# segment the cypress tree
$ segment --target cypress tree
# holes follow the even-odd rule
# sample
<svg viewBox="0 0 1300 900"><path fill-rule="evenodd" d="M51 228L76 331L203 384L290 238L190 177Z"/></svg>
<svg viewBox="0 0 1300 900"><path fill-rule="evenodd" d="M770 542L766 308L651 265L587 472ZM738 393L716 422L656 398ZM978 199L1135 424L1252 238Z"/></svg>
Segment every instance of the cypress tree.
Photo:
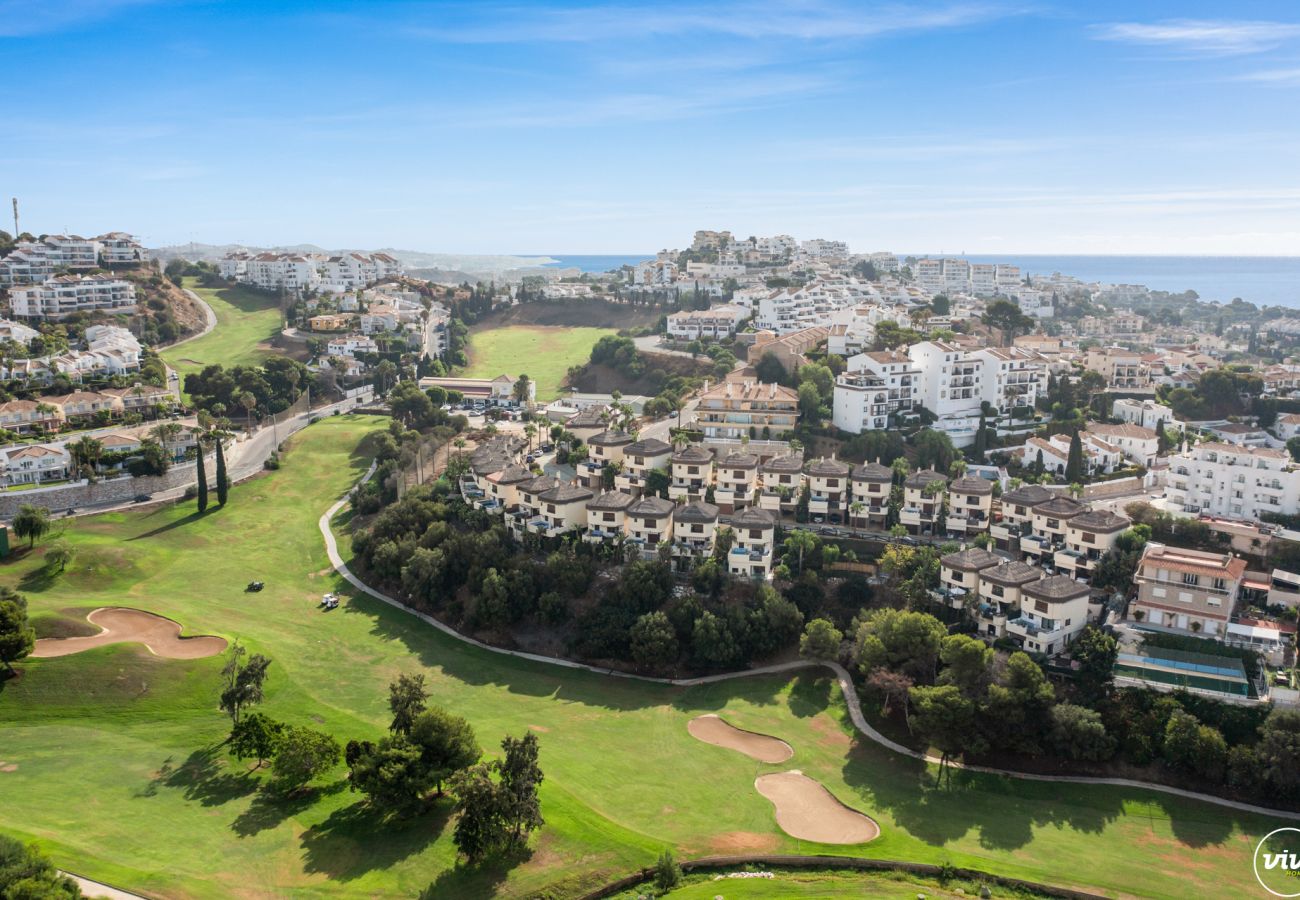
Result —
<svg viewBox="0 0 1300 900"><path fill-rule="evenodd" d="M218 438L216 445L216 476L217 500L219 505L225 507L229 487L227 478L223 447L222 441Z"/></svg>
<svg viewBox="0 0 1300 900"><path fill-rule="evenodd" d="M1084 479L1084 460L1081 436L1079 431L1075 430L1072 436L1066 466L1065 479L1068 484L1081 483Z"/></svg>
<svg viewBox="0 0 1300 900"><path fill-rule="evenodd" d="M1170 449L1167 435L1165 431L1165 423L1163 417L1157 421L1155 430L1158 442L1158 453L1166 453Z"/></svg>
<svg viewBox="0 0 1300 900"><path fill-rule="evenodd" d="M204 455L205 449L201 440L198 444L197 469L197 508L199 513L205 512L208 505L208 487Z"/></svg>

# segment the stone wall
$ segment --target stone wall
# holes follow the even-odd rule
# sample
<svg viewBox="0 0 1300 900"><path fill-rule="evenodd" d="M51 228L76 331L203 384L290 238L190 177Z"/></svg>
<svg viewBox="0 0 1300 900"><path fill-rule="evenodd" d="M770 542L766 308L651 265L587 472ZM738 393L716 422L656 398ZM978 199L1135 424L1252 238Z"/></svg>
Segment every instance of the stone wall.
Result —
<svg viewBox="0 0 1300 900"><path fill-rule="evenodd" d="M137 496L185 487L197 483L196 465L193 461L174 465L163 475L134 478L126 476L90 483L84 480L73 484L30 490L0 493L0 519L11 520L22 505L29 504L47 509L58 515L71 507L81 509L88 507L128 502ZM210 487L215 491L215 454L209 454L206 460Z"/></svg>

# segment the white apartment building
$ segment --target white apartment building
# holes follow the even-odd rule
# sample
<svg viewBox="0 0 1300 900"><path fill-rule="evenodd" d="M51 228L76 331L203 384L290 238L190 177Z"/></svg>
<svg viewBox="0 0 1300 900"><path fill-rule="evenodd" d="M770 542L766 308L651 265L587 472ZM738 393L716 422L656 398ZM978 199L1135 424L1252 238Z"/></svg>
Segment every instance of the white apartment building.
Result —
<svg viewBox="0 0 1300 900"><path fill-rule="evenodd" d="M989 403L1005 416L1017 407L1034 405L1040 395L1046 391L1048 376L1048 361L1035 352L1020 348L985 348L968 354L983 361L980 401Z"/></svg>
<svg viewBox="0 0 1300 900"><path fill-rule="evenodd" d="M321 290L332 293L341 293L359 289L382 280L403 274L403 265L392 256L382 253L369 254L354 252L330 257L320 264L318 270L321 281Z"/></svg>
<svg viewBox="0 0 1300 900"><path fill-rule="evenodd" d="M320 279L314 262L305 255L268 253L258 254L247 259L243 275L239 280L266 291L284 291L294 293L317 287Z"/></svg>
<svg viewBox="0 0 1300 900"><path fill-rule="evenodd" d="M821 239L812 239L801 242L799 249L804 255L815 258L846 258L849 254L849 249L847 243L840 241Z"/></svg>
<svg viewBox="0 0 1300 900"><path fill-rule="evenodd" d="M706 339L720 340L733 336L741 322L748 317L749 313L739 306L724 304L705 310L697 310L674 313L667 317L667 335L674 340L688 341Z"/></svg>
<svg viewBox="0 0 1300 900"><path fill-rule="evenodd" d="M25 345L40 335L39 331L17 322L6 319L0 319L0 341L11 341Z"/></svg>
<svg viewBox="0 0 1300 900"><path fill-rule="evenodd" d="M1183 428L1182 423L1175 419L1173 411L1170 407L1158 403L1152 400L1120 399L1113 402L1112 416L1146 429L1155 430L1159 424L1163 422L1164 427L1175 429L1181 432Z"/></svg>
<svg viewBox="0 0 1300 900"><path fill-rule="evenodd" d="M754 325L759 329L772 331L778 334L785 334L818 324L819 318L813 299L804 292L788 289L777 289L758 301Z"/></svg>
<svg viewBox="0 0 1300 900"><path fill-rule="evenodd" d="M970 272L969 281L969 293L979 297L988 297L997 294L996 265L987 263L971 263L969 268Z"/></svg>
<svg viewBox="0 0 1300 900"><path fill-rule="evenodd" d="M1149 468L1158 459L1159 441L1157 434L1154 430L1126 422L1122 424L1114 425L1099 423L1089 423L1088 433L1120 449L1125 457L1135 463Z"/></svg>
<svg viewBox="0 0 1300 900"><path fill-rule="evenodd" d="M896 350L868 352L849 359L847 371L837 379L833 400L833 421L838 428L853 433L888 427L890 414L897 413L905 414L921 403L921 371L909 356Z"/></svg>
<svg viewBox="0 0 1300 900"><path fill-rule="evenodd" d="M87 276L65 275L48 279L43 284L12 288L11 303L14 315L27 318L50 319L61 319L78 312L97 311L130 314L135 311L136 299L134 286L129 282L106 275L93 275Z"/></svg>
<svg viewBox="0 0 1300 900"><path fill-rule="evenodd" d="M678 268L675 262L665 259L643 261L634 268L634 283L643 286L669 286L677 282Z"/></svg>
<svg viewBox="0 0 1300 900"><path fill-rule="evenodd" d="M353 334L342 337L331 339L326 346L327 356L354 356L359 353L378 353L378 344L371 338L366 336Z"/></svg>
<svg viewBox="0 0 1300 900"><path fill-rule="evenodd" d="M37 241L18 242L12 252L0 261L0 285L17 285L45 282L61 269L86 270L104 266L135 263L148 259L147 251L130 235L123 232L112 232L90 239L74 235L47 235Z"/></svg>
<svg viewBox="0 0 1300 900"><path fill-rule="evenodd" d="M1170 507L1191 514L1259 521L1262 513L1294 514L1300 511L1300 472L1285 451L1232 445L1223 443L1204 443L1169 458L1170 469L1167 482L1167 502Z"/></svg>
<svg viewBox="0 0 1300 900"><path fill-rule="evenodd" d="M900 262L897 255L889 252L873 252L865 258L871 263L878 273L895 273L899 271L900 267Z"/></svg>
<svg viewBox="0 0 1300 900"><path fill-rule="evenodd" d="M917 261L913 268L914 279L918 286L926 293L932 295L944 293L945 289L943 260L925 258Z"/></svg>
<svg viewBox="0 0 1300 900"><path fill-rule="evenodd" d="M1022 276L1020 268L1014 265L998 264L995 267L995 282L998 294L1006 294L1022 284Z"/></svg>
<svg viewBox="0 0 1300 900"><path fill-rule="evenodd" d="M971 279L971 265L968 261L959 259L944 259L942 263L943 267L943 280L945 292L951 294L964 292L968 290Z"/></svg>

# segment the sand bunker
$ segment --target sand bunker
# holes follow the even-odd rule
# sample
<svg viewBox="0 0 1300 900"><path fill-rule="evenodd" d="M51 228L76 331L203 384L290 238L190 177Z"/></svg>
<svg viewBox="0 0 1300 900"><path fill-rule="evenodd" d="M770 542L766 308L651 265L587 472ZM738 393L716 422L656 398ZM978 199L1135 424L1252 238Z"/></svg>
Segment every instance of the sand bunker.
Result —
<svg viewBox="0 0 1300 900"><path fill-rule="evenodd" d="M39 658L66 656L104 645L126 642L142 643L157 656L176 659L192 659L212 656L222 652L228 646L225 639L213 636L181 637L181 626L172 620L144 611L126 608L99 608L87 615L87 620L103 629L100 633L92 636L37 640L31 656Z"/></svg>
<svg viewBox="0 0 1300 900"><path fill-rule="evenodd" d="M687 724L688 732L698 740L737 751L765 763L779 763L789 759L794 753L789 744L775 737L737 729L716 715L708 714L693 719Z"/></svg>
<svg viewBox="0 0 1300 900"><path fill-rule="evenodd" d="M800 839L830 844L857 844L871 841L879 835L878 825L870 818L845 806L819 783L797 771L760 776L755 782L756 789L774 804L777 823L787 834Z"/></svg>

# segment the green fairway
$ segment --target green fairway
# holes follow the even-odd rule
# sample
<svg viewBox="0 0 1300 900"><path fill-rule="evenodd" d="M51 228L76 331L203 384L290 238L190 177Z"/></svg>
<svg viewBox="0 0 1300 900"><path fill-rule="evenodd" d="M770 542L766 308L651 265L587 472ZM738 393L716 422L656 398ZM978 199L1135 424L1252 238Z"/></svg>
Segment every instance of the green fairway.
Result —
<svg viewBox="0 0 1300 900"><path fill-rule="evenodd" d="M466 377L493 378L505 373L513 377L526 373L536 384L537 401L546 402L556 399L569 368L588 362L593 345L602 337L617 334L613 329L584 327L534 326L506 326L471 332L468 346L469 366L462 372Z"/></svg>
<svg viewBox="0 0 1300 900"><path fill-rule="evenodd" d="M215 328L204 337L161 351L162 358L184 378L186 374L200 370L206 365L217 363L227 367L239 365L256 365L274 352L266 344L277 332L281 324L278 298L237 287L213 289L200 287L196 278L184 278L185 287L195 292L213 309L217 322Z"/></svg>
<svg viewBox="0 0 1300 900"><path fill-rule="evenodd" d="M308 797L274 803L257 790L260 778L220 748L229 723L215 707L220 659L158 660L138 645L117 644L66 657L23 661L23 676L0 685L0 831L38 841L65 869L149 894L170 897L378 895L447 897L572 895L648 864L667 846L680 857L751 852L856 854L959 866L1116 894L1163 897L1254 895L1251 849L1278 822L1145 791L1024 781L959 773L942 790L934 787L934 769L855 737L830 674L757 677L681 690L507 658L465 645L374 599L356 595L330 570L317 526L318 515L368 467L362 438L387 420L350 416L325 419L294 437L281 470L232 489L230 507L195 517L193 503L77 519L65 537L78 553L66 573L51 581L42 571L41 547L0 564L0 582L26 593L45 633L73 633L77 614L107 604L140 607L181 622L186 634L219 634L273 658L264 712L278 719L328 730L341 741L379 738L388 723L387 684L397 673L425 672L434 702L470 719L485 750L495 753L502 735L534 729L541 741L543 827L527 859L476 869L455 868L447 801L416 819L394 825L380 821L346 785L342 765ZM882 837L860 848L817 845L788 838L775 825L771 804L752 787L756 774L793 768L819 780L840 799L879 821ZM771 767L689 737L685 723L705 711L723 714L736 726L782 737L794 747L793 759ZM317 611L319 596L332 589L347 598L336 612ZM262 594L242 592L252 578L267 581ZM769 896L718 890L706 896Z"/></svg>
<svg viewBox="0 0 1300 900"><path fill-rule="evenodd" d="M771 898L805 898L809 900L836 900L840 898L892 898L896 900L915 900L919 895L935 900L978 897L981 883L951 880L945 885L934 879L915 876L902 872L883 871L879 872L847 870L835 871L784 869L768 870L756 864L750 872L766 872L774 877L728 877L724 874L695 874L687 876L681 886L661 896L670 900L712 900L720 896L727 900L767 900ZM994 885L994 897L1039 897L1044 895ZM645 893L647 885L616 896L616 900L631 900Z"/></svg>

